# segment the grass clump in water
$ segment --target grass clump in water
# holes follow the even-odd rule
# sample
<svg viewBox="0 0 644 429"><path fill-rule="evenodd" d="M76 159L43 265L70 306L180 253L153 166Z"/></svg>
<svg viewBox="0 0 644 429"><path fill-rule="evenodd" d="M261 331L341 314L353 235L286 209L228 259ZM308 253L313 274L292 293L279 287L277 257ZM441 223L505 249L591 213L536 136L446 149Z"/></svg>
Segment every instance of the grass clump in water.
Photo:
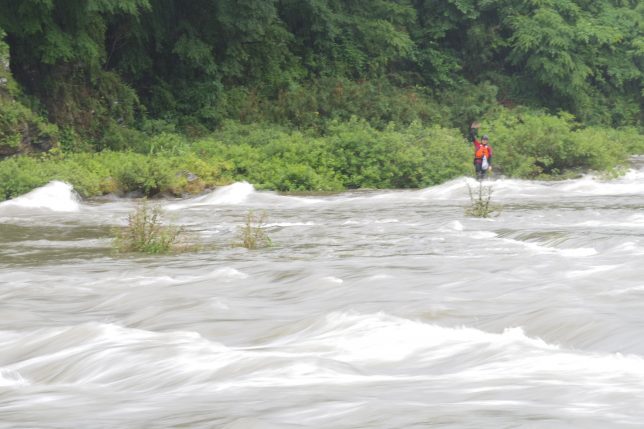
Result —
<svg viewBox="0 0 644 429"><path fill-rule="evenodd" d="M187 251L191 249L191 247L182 242L183 228L171 225L165 225L163 222L163 212L160 206L156 205L150 206L145 200L137 207L135 211L128 216L128 225L122 229L116 231L116 236L114 242L116 250L121 253L135 252L153 254L177 253Z"/></svg>
<svg viewBox="0 0 644 429"><path fill-rule="evenodd" d="M239 229L238 237L238 241L232 244L237 247L244 247L251 250L268 247L272 246L272 242L265 229L267 214L263 210L261 213L257 214L251 210L247 213L244 226Z"/></svg>
<svg viewBox="0 0 644 429"><path fill-rule="evenodd" d="M468 189L470 200L470 205L465 212L466 216L484 218L490 217L494 213L499 211L499 207L492 204L491 200L493 189L491 185L484 185L479 181L478 189L474 188L468 184Z"/></svg>

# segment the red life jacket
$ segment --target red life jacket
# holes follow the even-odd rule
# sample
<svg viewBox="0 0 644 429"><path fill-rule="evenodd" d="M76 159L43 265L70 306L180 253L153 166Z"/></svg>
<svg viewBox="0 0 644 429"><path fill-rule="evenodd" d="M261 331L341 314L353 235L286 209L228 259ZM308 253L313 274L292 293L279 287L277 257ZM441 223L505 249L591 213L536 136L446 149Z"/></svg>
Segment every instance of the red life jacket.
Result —
<svg viewBox="0 0 644 429"><path fill-rule="evenodd" d="M488 160L490 157L490 150L489 146L481 144L482 145L479 145L475 153L475 159L482 159L484 155Z"/></svg>

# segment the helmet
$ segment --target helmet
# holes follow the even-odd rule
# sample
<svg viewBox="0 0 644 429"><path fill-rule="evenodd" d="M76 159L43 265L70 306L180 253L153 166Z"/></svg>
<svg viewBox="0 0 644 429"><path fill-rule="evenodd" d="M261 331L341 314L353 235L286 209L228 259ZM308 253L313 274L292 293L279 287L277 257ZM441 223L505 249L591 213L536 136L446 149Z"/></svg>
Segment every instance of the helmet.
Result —
<svg viewBox="0 0 644 429"><path fill-rule="evenodd" d="M482 140L489 140L489 138L487 134L486 134L482 136Z"/></svg>

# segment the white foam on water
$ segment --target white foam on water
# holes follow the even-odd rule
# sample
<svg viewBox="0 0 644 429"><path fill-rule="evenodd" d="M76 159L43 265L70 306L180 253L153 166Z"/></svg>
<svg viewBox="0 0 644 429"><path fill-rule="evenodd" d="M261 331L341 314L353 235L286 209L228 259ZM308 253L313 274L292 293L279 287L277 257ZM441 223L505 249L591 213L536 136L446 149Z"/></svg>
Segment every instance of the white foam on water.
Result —
<svg viewBox="0 0 644 429"><path fill-rule="evenodd" d="M240 355L219 343L208 341L195 332L167 332L159 333L102 323L86 323L80 325L57 328L46 328L24 333L13 341L0 341L3 346L0 356L6 363L8 356L13 356L14 362L7 365L4 369L27 375L32 384L67 383L79 383L117 384L137 389L145 389L170 384L177 384L195 382L189 378L205 368L211 372L234 362Z"/></svg>
<svg viewBox="0 0 644 429"><path fill-rule="evenodd" d="M214 270L205 277L210 278L214 278L225 281L241 280L245 279L249 277L249 275L238 270L234 268L228 267L220 268Z"/></svg>
<svg viewBox="0 0 644 429"><path fill-rule="evenodd" d="M556 249L558 253L565 257L574 258L580 258L592 256L599 254L595 248L571 248L569 249Z"/></svg>
<svg viewBox="0 0 644 429"><path fill-rule="evenodd" d="M644 172L640 170L629 170L624 176L613 180L603 180L591 175L587 175L579 179L561 182L556 185L557 192L568 193L575 195L587 195L591 196L606 195L635 195L644 194Z"/></svg>
<svg viewBox="0 0 644 429"><path fill-rule="evenodd" d="M627 229L644 228L644 214L635 214L625 218L622 220L614 220L607 219L601 220L592 220L578 223L571 225L576 227L591 228L604 228L608 227L615 228L623 228Z"/></svg>
<svg viewBox="0 0 644 429"><path fill-rule="evenodd" d="M365 223L355 220L350 219L343 222L342 225L361 225Z"/></svg>
<svg viewBox="0 0 644 429"><path fill-rule="evenodd" d="M456 221L452 221L448 224L448 228L457 231L462 231L464 230L464 226L463 225L460 221L454 220Z"/></svg>
<svg viewBox="0 0 644 429"><path fill-rule="evenodd" d="M328 317L328 325L336 333L335 346L340 359L347 361L352 361L376 360L380 361L403 360L422 350L430 348L439 354L450 354L455 351L450 347L458 342L459 346L472 345L482 342L504 344L510 342L518 342L540 348L557 349L557 347L548 345L539 339L531 339L525 336L521 329L508 329L502 335L490 334L472 328L447 328L399 318L382 313L374 315L351 315L344 313L335 313ZM436 353L432 358L437 358Z"/></svg>
<svg viewBox="0 0 644 429"><path fill-rule="evenodd" d="M478 187L478 183L475 179L461 177L441 184L423 189L420 193L420 195L423 199L438 200L449 200L468 199L468 186L472 188Z"/></svg>
<svg viewBox="0 0 644 429"><path fill-rule="evenodd" d="M641 356L615 353L602 354L566 349L526 335L520 327L508 328L500 333L491 333L467 327L446 327L428 324L383 314L360 314L332 313L325 320L287 338L281 338L263 351L258 350L257 359L287 358L295 363L261 372L242 382L251 386L276 386L316 384L347 384L381 382L431 383L435 381L478 387L483 383L490 389L506 389L508 383L523 387L543 384L569 386L571 383L609 394L618 386L640 394L644 393L644 360ZM340 363L348 366L324 365L324 361Z"/></svg>
<svg viewBox="0 0 644 429"><path fill-rule="evenodd" d="M495 238L499 235L498 234L490 231L473 231L468 235L473 239L488 239Z"/></svg>
<svg viewBox="0 0 644 429"><path fill-rule="evenodd" d="M26 386L30 383L22 377L19 372L9 369L4 368L0 368L0 387L13 387Z"/></svg>
<svg viewBox="0 0 644 429"><path fill-rule="evenodd" d="M596 266L589 268L585 270L576 270L567 272L565 275L568 278L576 278L587 277L595 275L595 274L614 270L620 267L620 265L602 265L600 266Z"/></svg>
<svg viewBox="0 0 644 429"><path fill-rule="evenodd" d="M461 177L436 186L427 188L422 191L423 199L438 200L463 201L470 201L470 191L476 196L480 186L491 191L493 200L499 199L516 198L522 199L529 198L550 197L552 194L552 187L551 182L544 182L502 178L489 181L478 182L477 180L467 177Z"/></svg>
<svg viewBox="0 0 644 429"><path fill-rule="evenodd" d="M59 212L75 212L80 210L79 198L71 185L60 181L53 181L48 184L16 198L0 203L0 210L7 208L32 209L44 209Z"/></svg>
<svg viewBox="0 0 644 429"><path fill-rule="evenodd" d="M465 327L445 327L383 314L332 313L293 333L284 335L267 344L248 347L229 347L193 332L153 332L110 324L90 323L69 327L22 332L11 341L1 340L0 358L6 363L1 376L11 384L18 373L32 385L90 385L109 386L110 390L163 393L216 392L260 387L321 386L372 386L381 389L384 383L446 383L475 388L505 389L507 385L536 386L557 383L591 389L597 395L610 395L616 388L629 389L635 395L644 393L644 358L631 355L592 353L565 349L528 336L520 327L509 328L498 334Z"/></svg>
<svg viewBox="0 0 644 429"><path fill-rule="evenodd" d="M331 276L326 276L328 277L323 277L322 280L323 280L330 283L339 285L340 284L344 283L343 279L337 277Z"/></svg>
<svg viewBox="0 0 644 429"><path fill-rule="evenodd" d="M169 275L153 276L146 276L129 278L123 279L123 281L132 282L141 286L147 286L154 285L158 286L169 285L177 285L196 282L204 280L216 279L223 282L228 282L245 279L249 277L248 275L232 267L221 267L201 275L167 276Z"/></svg>
<svg viewBox="0 0 644 429"><path fill-rule="evenodd" d="M366 279L369 280L382 280L393 279L394 277L394 276L387 274L376 274L371 276L370 276Z"/></svg>
<svg viewBox="0 0 644 429"><path fill-rule="evenodd" d="M630 195L639 195L644 194L644 171L638 170L630 170L627 174L621 178L610 180L603 180L592 175L586 175L578 179L549 182L501 178L479 183L474 178L463 177L452 180L439 185L424 189L418 194L422 199L437 200L469 200L469 190L476 191L480 185L492 188L492 199L549 199L555 196L559 197L563 195L568 197L581 196ZM400 195L397 197L405 199L406 195Z"/></svg>
<svg viewBox="0 0 644 429"><path fill-rule="evenodd" d="M220 187L206 195L186 200L178 203L168 204L165 208L171 211L194 207L214 205L238 205L247 201L250 196L256 192L252 184L245 182L237 182L230 185Z"/></svg>
<svg viewBox="0 0 644 429"><path fill-rule="evenodd" d="M508 238L501 239L506 242L519 245L537 254L557 254L567 258L583 258L597 255L598 253L596 249L587 247L579 248L559 248L547 246L532 242L519 240Z"/></svg>
<svg viewBox="0 0 644 429"><path fill-rule="evenodd" d="M247 182L237 182L218 189L214 191L204 199L203 203L210 205L238 205L248 200L249 196L256 192L253 186Z"/></svg>
<svg viewBox="0 0 644 429"><path fill-rule="evenodd" d="M257 191L252 184L244 181L221 187L205 195L176 203L168 204L165 208L170 211L211 206L224 206L253 205L262 207L281 206L291 207L308 206L326 201L316 197L305 197L286 195L280 195L274 192L268 191Z"/></svg>
<svg viewBox="0 0 644 429"><path fill-rule="evenodd" d="M612 249L612 251L617 252L623 252L628 254L628 256L640 255L644 255L644 247L638 245L634 242L629 241L621 244Z"/></svg>
<svg viewBox="0 0 644 429"><path fill-rule="evenodd" d="M375 223L378 224L382 224L395 223L399 223L399 221L400 220L391 218L392 219L388 219L376 220Z"/></svg>

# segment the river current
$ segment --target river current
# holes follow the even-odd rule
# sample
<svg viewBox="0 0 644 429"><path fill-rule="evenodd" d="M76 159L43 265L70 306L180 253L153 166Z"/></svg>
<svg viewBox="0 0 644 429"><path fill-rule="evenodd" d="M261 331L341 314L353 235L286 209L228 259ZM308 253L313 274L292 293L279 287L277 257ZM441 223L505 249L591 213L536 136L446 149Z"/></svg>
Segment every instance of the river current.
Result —
<svg viewBox="0 0 644 429"><path fill-rule="evenodd" d="M110 245L113 228L124 225L138 202L128 199L79 200L70 186L57 181L0 205L0 428L212 428L235 429L292 428L634 428L644 427L644 160L637 158L626 176L609 180L588 176L574 180L547 182L498 179L490 182L500 213L492 218L467 218L468 188L477 184L467 177L421 190L359 191L328 195L287 195L257 191L249 183L236 183L195 198L158 201L170 222L182 226L204 246L201 251L167 256L116 255ZM231 246L249 210L267 213L266 231L274 243L270 249L252 250Z"/></svg>

